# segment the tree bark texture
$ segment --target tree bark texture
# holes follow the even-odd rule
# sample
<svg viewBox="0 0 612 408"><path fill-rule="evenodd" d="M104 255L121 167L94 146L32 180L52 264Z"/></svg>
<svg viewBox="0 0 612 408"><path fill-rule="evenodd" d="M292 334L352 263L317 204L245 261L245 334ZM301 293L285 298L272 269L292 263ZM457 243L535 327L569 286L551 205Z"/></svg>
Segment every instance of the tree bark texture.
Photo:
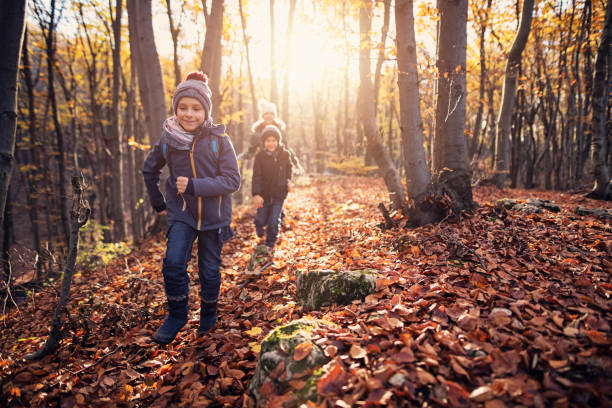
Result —
<svg viewBox="0 0 612 408"><path fill-rule="evenodd" d="M3 42L4 54L0 61L0 226L4 224L4 213L10 182L14 159L17 111L17 79L25 26L26 0L4 1L0 7L0 36Z"/></svg>
<svg viewBox="0 0 612 408"><path fill-rule="evenodd" d="M252 71L251 66L249 48L249 38L246 33L246 21L242 4L242 0L239 0L239 10L241 19L241 23L243 35L243 40L245 48L246 56L247 69L248 71L249 85L251 97L251 104L253 120L255 121L258 117L257 108L257 101Z"/></svg>
<svg viewBox="0 0 612 408"><path fill-rule="evenodd" d="M435 111L435 131L433 161L434 181L451 197L452 205L456 211L469 210L473 207L469 165L465 133L466 80L467 8L467 0L438 0L438 7L440 17L438 24L437 53L436 64L438 71Z"/></svg>
<svg viewBox="0 0 612 408"><path fill-rule="evenodd" d="M71 213L71 228L69 244L69 251L64 270L60 295L54 314L51 331L47 340L41 349L34 353L25 356L26 360L39 359L57 350L61 336L61 331L63 323L63 316L66 312L66 306L70 298L70 291L71 283L75 270L76 259L78 254L79 238L79 229L86 224L91 213L89 205L82 197L83 192L81 183L78 177L72 177L73 197L73 201Z"/></svg>
<svg viewBox="0 0 612 408"><path fill-rule="evenodd" d="M64 241L64 245L68 244L70 231L68 218L66 214L66 175L65 152L64 134L61 122L55 90L55 75L56 63L55 40L55 27L57 23L56 14L55 0L51 0L50 7L50 12L47 21L41 14L38 16L40 25L45 37L45 48L47 60L47 79L48 99L51 106L52 117L57 143L57 158L59 180L58 184L59 200L59 209Z"/></svg>
<svg viewBox="0 0 612 408"><path fill-rule="evenodd" d="M592 92L592 112L591 131L592 135L591 158L593 163L594 183L593 190L587 195L592 198L612 200L612 185L607 164L608 148L608 136L606 130L607 122L608 102L610 95L610 84L612 80L612 54L610 50L612 42L612 0L607 0L604 26L602 30L596 58Z"/></svg>
<svg viewBox="0 0 612 408"><path fill-rule="evenodd" d="M178 86L182 80L182 75L178 55L178 50L179 36L181 29L181 23L182 11L177 24L174 18L171 6L171 0L166 0L167 13L169 22L169 26L173 44L173 59L174 69L175 83L175 87L179 87ZM180 7L184 8L184 4Z"/></svg>
<svg viewBox="0 0 612 408"><path fill-rule="evenodd" d="M275 33L276 29L275 24L275 0L269 0L270 22L270 30L271 34L270 41L270 53L271 85L270 100L278 106L278 98L277 76L276 37Z"/></svg>
<svg viewBox="0 0 612 408"><path fill-rule="evenodd" d="M223 26L224 0L212 0L210 14L206 13L206 31L204 44L201 61L200 70L207 74L209 78L209 86L212 92L212 100L213 106L211 114L213 118L218 118L220 114L221 95L220 89L222 58L222 36ZM206 0L201 0L206 10Z"/></svg>
<svg viewBox="0 0 612 408"><path fill-rule="evenodd" d="M378 114L378 105L380 89L380 84L382 76L381 73L382 65L385 59L385 55L386 41L388 35L390 16L391 0L383 0L384 5L383 24L381 31L381 40L378 46L378 54L376 66L375 70L374 83L374 88L375 104L374 108L375 114Z"/></svg>
<svg viewBox="0 0 612 408"><path fill-rule="evenodd" d="M290 5L288 19L288 29L286 41L285 56L285 67L283 87L282 95L283 97L282 111L281 112L282 118L285 123L285 145L288 141L289 127L289 107L290 103L289 92L289 84L291 60L294 19L296 4L296 0L290 0Z"/></svg>
<svg viewBox="0 0 612 408"><path fill-rule="evenodd" d="M414 2L410 0L396 0L395 7L397 60L398 68L398 81L400 108L400 124L404 166L406 174L406 189L409 198L418 202L426 191L430 182L430 174L423 145L423 139L418 82L416 47L414 28L413 6Z"/></svg>
<svg viewBox="0 0 612 408"><path fill-rule="evenodd" d="M497 121L497 129L495 141L495 157L494 155L495 182L499 188L503 188L504 183L508 174L510 161L510 146L509 139L511 126L512 114L516 90L516 83L519 67L521 63L521 56L527 42L530 31L534 4L534 0L525 0L523 4L523 8L518 30L509 53L504 76L504 82L502 90L501 105Z"/></svg>
<svg viewBox="0 0 612 408"><path fill-rule="evenodd" d="M119 124L120 111L119 113L120 104L121 54L121 23L123 11L123 0L116 0L115 11L115 16L112 21L113 37L113 41L112 58L113 62L112 83L111 127L111 147L112 157L111 164L112 172L111 193L112 197L111 200L113 219L113 241L124 241L127 235L127 229L124 211L124 186L123 179L124 175L123 162L123 142Z"/></svg>
<svg viewBox="0 0 612 408"><path fill-rule="evenodd" d="M380 140L380 137L376 129L376 118L374 108L375 98L374 98L372 81L370 75L371 71L370 60L371 47L369 34L371 27L371 20L372 6L370 2L367 4L361 4L359 17L361 42L359 60L360 82L360 96L359 100L360 108L360 119L364 134L367 140L367 149L374 158L381 172L391 198L393 208L398 209L402 207L405 197L405 192L399 174L388 153L384 148Z"/></svg>
<svg viewBox="0 0 612 408"><path fill-rule="evenodd" d="M166 117L167 113L165 102L165 93L161 67L154 39L152 20L151 0L127 0L128 20L130 35L130 51L135 54L136 68L138 74L139 92L145 115L145 120L150 143L154 143L159 137L162 124Z"/></svg>

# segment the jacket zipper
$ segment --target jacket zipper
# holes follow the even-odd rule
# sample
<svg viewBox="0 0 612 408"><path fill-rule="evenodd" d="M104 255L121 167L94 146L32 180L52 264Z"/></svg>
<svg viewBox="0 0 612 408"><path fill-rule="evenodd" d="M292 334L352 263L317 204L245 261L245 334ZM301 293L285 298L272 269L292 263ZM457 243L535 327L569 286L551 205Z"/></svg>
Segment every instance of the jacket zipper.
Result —
<svg viewBox="0 0 612 408"><path fill-rule="evenodd" d="M218 197L218 217L222 216L221 215L220 213L221 211L222 197L220 194Z"/></svg>
<svg viewBox="0 0 612 408"><path fill-rule="evenodd" d="M190 160L194 178L197 178L197 174L195 166L193 154L194 152L195 146L201 133L196 137L194 141L190 150ZM198 218L197 229L200 230L202 221L202 197L198 195L197 199L198 203Z"/></svg>

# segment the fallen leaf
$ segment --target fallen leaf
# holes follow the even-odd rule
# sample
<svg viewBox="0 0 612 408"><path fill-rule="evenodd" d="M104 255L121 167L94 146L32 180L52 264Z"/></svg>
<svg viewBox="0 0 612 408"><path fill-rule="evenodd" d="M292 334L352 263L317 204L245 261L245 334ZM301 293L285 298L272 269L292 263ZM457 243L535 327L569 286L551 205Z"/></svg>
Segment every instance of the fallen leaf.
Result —
<svg viewBox="0 0 612 408"><path fill-rule="evenodd" d="M259 335L263 332L263 329L260 327L255 326L250 329L251 330L246 330L244 333L248 335L248 336L255 337Z"/></svg>
<svg viewBox="0 0 612 408"><path fill-rule="evenodd" d="M293 356L294 361L300 361L307 357L310 353L312 349L312 345L313 344L308 341L296 345Z"/></svg>
<svg viewBox="0 0 612 408"><path fill-rule="evenodd" d="M352 344L350 350L349 355L350 353L351 358L356 359L361 359L365 357L367 355L366 350L355 344Z"/></svg>
<svg viewBox="0 0 612 408"><path fill-rule="evenodd" d="M471 399L478 402L483 402L488 401L493 399L495 395L492 389L489 385L486 385L478 387L469 394L470 399Z"/></svg>
<svg viewBox="0 0 612 408"><path fill-rule="evenodd" d="M327 357L332 358L337 354L338 348L334 345L330 345L325 348L324 352Z"/></svg>

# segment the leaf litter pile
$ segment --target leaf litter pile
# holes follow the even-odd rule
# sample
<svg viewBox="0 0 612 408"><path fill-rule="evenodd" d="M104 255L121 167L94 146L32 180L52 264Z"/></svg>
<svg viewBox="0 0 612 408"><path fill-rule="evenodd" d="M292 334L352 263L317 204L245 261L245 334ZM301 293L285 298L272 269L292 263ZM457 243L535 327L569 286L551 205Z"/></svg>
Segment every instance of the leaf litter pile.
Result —
<svg viewBox="0 0 612 408"><path fill-rule="evenodd" d="M595 208L607 205L575 195L521 190L500 191L492 187L475 187L474 196L479 205L473 214L417 229L399 228L383 231L379 228L382 218L377 206L386 197L382 180L368 178L304 179L286 201L286 219L272 266L257 276L245 268L257 243L254 232L252 209L238 209L234 218L235 237L224 246L218 323L210 334L198 339L198 288L195 252L190 265L190 321L170 346L160 348L149 340L165 316L164 293L160 268L166 246L163 234L148 240L129 255L95 271L84 271L74 279L64 337L58 352L39 361L23 361L24 356L40 347L47 336L58 293L48 287L2 317L0 324L0 404L10 406L255 406L255 400L247 389L258 359L260 341L274 328L305 316L327 319L337 324L337 328L315 333L315 341L331 359L317 385L319 400L305 405L315 407L386 406L482 406L490 408L510 406L612 406L612 256L612 234L609 218L576 215L575 207ZM312 312L301 309L295 298L294 272L299 269L357 270L367 268L379 271L376 292L347 306L339 305ZM551 200L560 206L560 212L525 213L494 205L502 196L524 201L531 197ZM261 393L271 407L296 406L294 391L305 384L297 378L283 395L263 386ZM294 358L308 355L307 345L299 345Z"/></svg>

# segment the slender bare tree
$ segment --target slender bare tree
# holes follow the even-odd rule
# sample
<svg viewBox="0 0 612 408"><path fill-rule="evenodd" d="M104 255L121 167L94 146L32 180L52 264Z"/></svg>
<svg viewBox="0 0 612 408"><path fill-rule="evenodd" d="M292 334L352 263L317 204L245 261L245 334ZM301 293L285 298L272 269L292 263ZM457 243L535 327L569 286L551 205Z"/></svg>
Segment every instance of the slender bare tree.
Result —
<svg viewBox="0 0 612 408"><path fill-rule="evenodd" d="M521 63L521 56L527 42L530 31L534 4L534 0L524 0L523 7L519 27L509 54L505 70L504 81L502 92L501 105L497 121L497 129L495 141L495 163L494 168L496 173L494 177L496 183L499 188L503 188L504 183L508 174L510 162L510 146L509 139L510 135L512 114L516 90L516 83L519 67Z"/></svg>
<svg viewBox="0 0 612 408"><path fill-rule="evenodd" d="M389 192L393 207L397 209L402 207L405 197L405 192L398 172L388 153L380 141L380 136L376 128L376 117L374 109L375 97L374 97L372 81L370 74L370 58L371 50L370 39L372 4L364 2L360 4L359 16L361 40L359 64L360 78L360 119L364 134L367 140L367 148L375 160L381 172Z"/></svg>
<svg viewBox="0 0 612 408"><path fill-rule="evenodd" d="M424 151L418 82L416 46L414 27L413 0L396 0L395 5L396 34L398 74L398 82L400 105L400 123L401 135L404 157L404 167L406 174L406 186L408 197L416 202L420 201L426 192L430 181L430 174Z"/></svg>
<svg viewBox="0 0 612 408"><path fill-rule="evenodd" d="M111 19L113 38L112 59L113 63L112 82L111 130L110 134L112 161L111 201L113 220L113 239L116 241L124 241L127 235L127 226L124 214L124 174L123 159L124 153L123 148L124 144L121 135L119 122L120 110L119 112L121 91L120 87L121 73L121 24L123 12L123 0L116 0L114 19L111 12ZM109 9L112 10L112 2L109 0Z"/></svg>

